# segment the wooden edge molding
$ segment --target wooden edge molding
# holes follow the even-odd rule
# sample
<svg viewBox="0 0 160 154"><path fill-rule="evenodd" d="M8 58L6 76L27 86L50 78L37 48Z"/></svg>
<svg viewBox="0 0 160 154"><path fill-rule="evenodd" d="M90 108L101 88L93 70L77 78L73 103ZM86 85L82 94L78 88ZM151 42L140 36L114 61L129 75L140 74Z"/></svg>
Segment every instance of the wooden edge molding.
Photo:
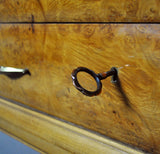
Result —
<svg viewBox="0 0 160 154"><path fill-rule="evenodd" d="M26 108L5 100L0 99L0 129L5 132L16 138L18 138L24 143L39 151L46 153L82 153L80 154L89 153L102 153L128 153L139 154L143 152L120 143L96 134L92 132L83 129L72 125L54 118L32 110Z"/></svg>

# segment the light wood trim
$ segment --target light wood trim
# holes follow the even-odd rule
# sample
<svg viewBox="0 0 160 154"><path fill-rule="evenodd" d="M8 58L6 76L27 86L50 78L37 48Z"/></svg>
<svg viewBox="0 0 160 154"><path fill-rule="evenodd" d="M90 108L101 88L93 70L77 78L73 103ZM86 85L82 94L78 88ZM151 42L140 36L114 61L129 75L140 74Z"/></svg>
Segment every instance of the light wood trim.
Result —
<svg viewBox="0 0 160 154"><path fill-rule="evenodd" d="M42 151L49 153L68 153L72 152L77 153L106 153L132 153L137 154L143 152L136 150L124 145L98 135L92 133L83 129L77 127L58 120L42 114L25 108L23 107L2 99L0 99L0 127L3 131L7 132L12 135L19 138L25 142L37 148Z"/></svg>

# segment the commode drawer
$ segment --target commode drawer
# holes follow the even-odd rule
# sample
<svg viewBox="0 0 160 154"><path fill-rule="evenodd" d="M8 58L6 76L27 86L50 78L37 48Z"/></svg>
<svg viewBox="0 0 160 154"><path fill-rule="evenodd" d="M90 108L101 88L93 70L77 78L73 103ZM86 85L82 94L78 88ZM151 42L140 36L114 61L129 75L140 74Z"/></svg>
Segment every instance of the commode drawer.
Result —
<svg viewBox="0 0 160 154"><path fill-rule="evenodd" d="M160 22L160 9L159 11L160 5L159 0L84 0L77 0L79 1L71 0L27 0L29 1L23 0L10 0L8 1L4 0L0 0L0 22Z"/></svg>
<svg viewBox="0 0 160 154"><path fill-rule="evenodd" d="M28 68L32 76L26 75L18 79L11 79L2 74L0 77L0 95L11 100L13 100L49 114L98 132L117 140L124 142L151 152L160 152L160 131L159 127L160 119L158 118L160 115L160 63L160 25L144 24L90 24L7 24L0 25L0 66L19 68ZM80 66L90 69L97 73L108 71L113 67L117 68L118 72L119 84L112 83L110 77L102 81L102 90L99 95L91 97L84 95L73 86L71 75L72 71ZM96 88L94 79L84 72L80 72L78 77L80 82L86 89L93 90Z"/></svg>

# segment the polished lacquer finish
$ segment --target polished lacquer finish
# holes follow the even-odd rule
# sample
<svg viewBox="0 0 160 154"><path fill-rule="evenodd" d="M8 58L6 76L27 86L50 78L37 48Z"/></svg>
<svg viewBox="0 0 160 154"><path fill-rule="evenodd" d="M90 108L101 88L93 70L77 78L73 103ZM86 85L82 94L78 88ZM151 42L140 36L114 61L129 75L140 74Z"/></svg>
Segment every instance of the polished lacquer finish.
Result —
<svg viewBox="0 0 160 154"><path fill-rule="evenodd" d="M0 95L27 105L50 114L98 132L115 139L143 149L149 152L160 153L160 94L160 25L142 24L131 25L123 24L118 25L100 24L80 24L62 24L35 24L27 24L25 25L19 24L10 25L6 24L0 26L0 66L5 66L17 68L27 68L31 71L31 76L24 76L17 80L12 80L4 76L0 76ZM72 84L71 74L74 69L81 66L86 67L92 70L96 73L102 72L113 67L118 68L118 73L119 81L116 85L109 80L102 80L103 88L100 95L93 97L88 97L79 92ZM82 73L78 80L89 89L95 89L94 81L88 77L85 73L81 72Z"/></svg>
<svg viewBox="0 0 160 154"><path fill-rule="evenodd" d="M0 22L160 22L160 0L77 0L22 0L0 0Z"/></svg>

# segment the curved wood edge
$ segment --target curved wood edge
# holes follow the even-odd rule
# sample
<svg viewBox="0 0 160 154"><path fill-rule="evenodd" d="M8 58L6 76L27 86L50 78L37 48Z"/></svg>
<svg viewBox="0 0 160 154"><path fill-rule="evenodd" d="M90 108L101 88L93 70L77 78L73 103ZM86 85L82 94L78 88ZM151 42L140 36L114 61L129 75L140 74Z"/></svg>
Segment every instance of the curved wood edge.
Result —
<svg viewBox="0 0 160 154"><path fill-rule="evenodd" d="M144 153L140 151L132 148L99 135L93 133L83 129L64 122L43 114L26 108L5 100L0 99L0 127L3 131L8 133L26 143L32 147L41 151L48 153L86 153L132 153L137 154Z"/></svg>

